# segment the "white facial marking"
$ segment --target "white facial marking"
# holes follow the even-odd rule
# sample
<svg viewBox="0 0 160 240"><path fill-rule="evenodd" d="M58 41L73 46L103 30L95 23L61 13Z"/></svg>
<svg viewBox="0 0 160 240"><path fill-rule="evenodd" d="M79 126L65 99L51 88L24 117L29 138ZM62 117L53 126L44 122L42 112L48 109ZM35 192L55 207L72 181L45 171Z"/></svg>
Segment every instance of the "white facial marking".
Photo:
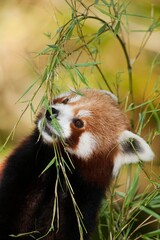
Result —
<svg viewBox="0 0 160 240"><path fill-rule="evenodd" d="M101 92L105 94L110 96L111 98L117 102L118 102L118 98L112 93L106 90L100 90Z"/></svg>
<svg viewBox="0 0 160 240"><path fill-rule="evenodd" d="M96 149L96 144L97 146L96 140L92 134L88 132L84 132L80 137L78 145L76 149L76 152L75 153L78 157L83 159L86 160L92 155L94 150Z"/></svg>
<svg viewBox="0 0 160 240"><path fill-rule="evenodd" d="M69 99L69 103L71 103L79 101L81 99L81 95L76 94L78 95L76 95L75 93L75 96ZM63 93L58 96L58 98L66 98L70 96L71 92L65 92L67 93Z"/></svg>
<svg viewBox="0 0 160 240"><path fill-rule="evenodd" d="M144 139L143 139L139 136L131 132L126 130L127 131L123 131L120 136L118 141L119 147L119 152L114 161L113 176L117 176L118 173L122 165L126 164L135 163L139 162L140 160L145 161L149 161L153 160L154 156L154 154L151 149L149 145L146 143ZM134 149L134 146L133 147L132 151L127 151L127 149L123 148L123 144L124 144L130 141L132 139L138 144L137 149ZM134 145L134 143L132 144Z"/></svg>
<svg viewBox="0 0 160 240"><path fill-rule="evenodd" d="M52 106L54 108L58 110L59 112L57 119L58 122L61 128L60 130L61 132L61 136L64 138L69 138L71 134L71 131L70 124L73 118L73 107L70 106L66 104L67 105L61 104L56 104Z"/></svg>
<svg viewBox="0 0 160 240"><path fill-rule="evenodd" d="M76 96L71 98L69 101L69 103L71 103L79 101L81 98L81 96L80 95L76 95Z"/></svg>
<svg viewBox="0 0 160 240"><path fill-rule="evenodd" d="M90 117L91 116L91 112L88 110L80 110L77 115L77 117Z"/></svg>

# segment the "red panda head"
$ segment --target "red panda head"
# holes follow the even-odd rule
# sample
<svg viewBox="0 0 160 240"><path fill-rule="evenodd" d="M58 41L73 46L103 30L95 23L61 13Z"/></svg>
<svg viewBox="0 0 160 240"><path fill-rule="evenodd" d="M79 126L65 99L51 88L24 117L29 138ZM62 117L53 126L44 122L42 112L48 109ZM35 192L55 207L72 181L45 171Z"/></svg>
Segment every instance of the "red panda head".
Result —
<svg viewBox="0 0 160 240"><path fill-rule="evenodd" d="M129 131L130 126L127 117L120 109L115 96L109 92L105 91L89 89L81 90L79 94L72 92L68 92L59 96L53 100L51 108L43 113L38 120L38 127L44 141L48 144L56 143L59 139L63 138L66 150L77 159L84 171L87 169L87 176L92 175L91 179L96 178L100 175L111 175L116 176L120 168L124 164L138 162L140 159L145 161L153 159L153 152L145 141L135 134ZM53 119L56 119L57 125L53 124Z"/></svg>

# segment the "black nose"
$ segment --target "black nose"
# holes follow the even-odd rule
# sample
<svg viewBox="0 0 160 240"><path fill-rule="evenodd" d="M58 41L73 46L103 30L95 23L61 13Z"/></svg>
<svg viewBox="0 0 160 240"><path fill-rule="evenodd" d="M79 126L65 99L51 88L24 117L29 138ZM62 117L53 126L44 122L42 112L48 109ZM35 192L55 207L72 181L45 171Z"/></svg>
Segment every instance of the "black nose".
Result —
<svg viewBox="0 0 160 240"><path fill-rule="evenodd" d="M56 109L55 108L51 108L51 112L49 110L46 111L46 118L48 121L51 121L52 120L52 116L56 118L58 117L58 113L60 112ZM52 112L52 113L51 113Z"/></svg>

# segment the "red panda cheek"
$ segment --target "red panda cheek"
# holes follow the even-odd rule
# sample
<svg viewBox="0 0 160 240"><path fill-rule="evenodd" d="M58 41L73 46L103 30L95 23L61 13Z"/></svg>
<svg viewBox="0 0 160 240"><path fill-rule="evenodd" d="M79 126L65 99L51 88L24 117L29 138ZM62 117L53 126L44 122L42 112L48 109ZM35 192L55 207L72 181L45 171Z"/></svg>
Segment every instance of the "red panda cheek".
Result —
<svg viewBox="0 0 160 240"><path fill-rule="evenodd" d="M74 132L74 134L70 140L70 146L68 147L68 151L72 154L76 155L79 158L84 161L87 161L93 155L97 145L96 138L95 140L94 136L89 132L84 131L80 133L82 134L76 135Z"/></svg>
<svg viewBox="0 0 160 240"><path fill-rule="evenodd" d="M73 149L77 148L79 141L80 137L84 131L85 130L77 129L73 126L73 125L72 123L70 127L71 129L71 136L67 139L65 140L69 148Z"/></svg>

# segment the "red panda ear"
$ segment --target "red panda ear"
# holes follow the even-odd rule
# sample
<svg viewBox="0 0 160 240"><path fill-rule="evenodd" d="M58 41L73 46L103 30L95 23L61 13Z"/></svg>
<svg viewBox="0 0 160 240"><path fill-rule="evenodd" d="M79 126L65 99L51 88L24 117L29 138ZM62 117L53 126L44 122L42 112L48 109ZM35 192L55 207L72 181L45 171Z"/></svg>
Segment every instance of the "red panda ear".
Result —
<svg viewBox="0 0 160 240"><path fill-rule="evenodd" d="M126 130L122 132L118 140L118 153L115 158L114 161L113 176L116 176L118 173L122 165L127 164L140 162L138 161L148 161L153 160L154 156L154 154L151 149L149 145L146 142L146 141L139 136L129 131Z"/></svg>
<svg viewBox="0 0 160 240"><path fill-rule="evenodd" d="M108 95L114 100L117 102L118 102L118 98L112 93L106 90L100 90L101 93Z"/></svg>

